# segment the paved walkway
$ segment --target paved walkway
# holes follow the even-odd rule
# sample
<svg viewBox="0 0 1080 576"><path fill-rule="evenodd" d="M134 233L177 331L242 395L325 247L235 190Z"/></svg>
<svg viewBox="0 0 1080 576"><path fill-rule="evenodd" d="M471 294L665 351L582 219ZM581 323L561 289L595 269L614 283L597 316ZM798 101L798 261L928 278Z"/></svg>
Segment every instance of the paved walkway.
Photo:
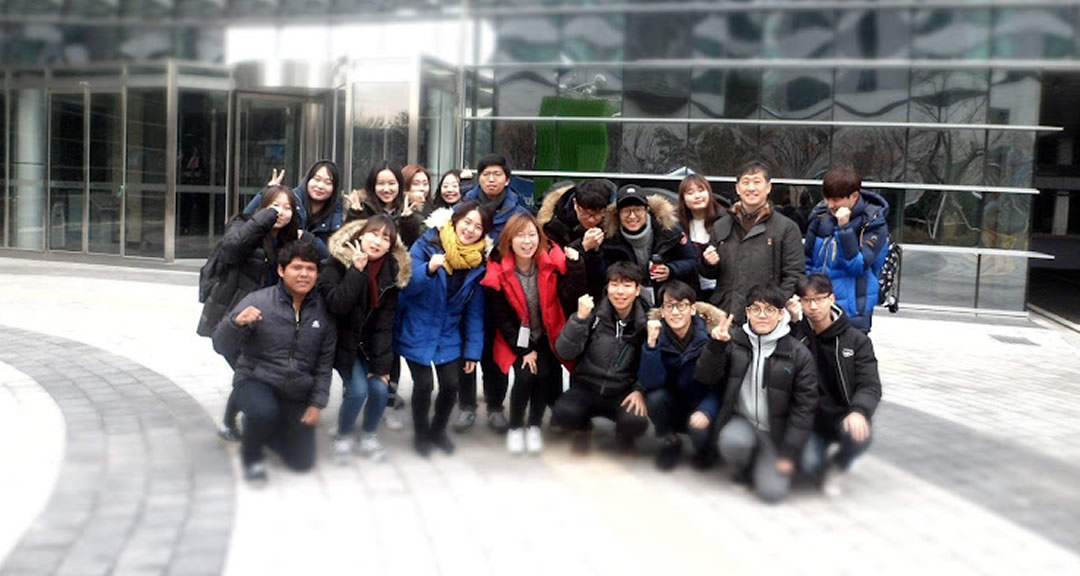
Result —
<svg viewBox="0 0 1080 576"><path fill-rule="evenodd" d="M620 458L606 441L588 459L570 457L565 440L553 439L540 458L510 458L498 437L481 428L457 437L458 454L422 460L411 452L408 432L381 432L390 449L389 461L337 467L325 455L340 396L338 382L320 428L320 460L314 473L299 476L273 465L269 487L254 491L240 481L235 447L222 448L212 434L230 386L228 367L193 330L199 313L193 274L0 259L0 292L6 296L0 329L0 456L5 462L0 491L0 574L124 573L227 574L281 573L476 574L498 573L643 574L721 568L730 573L910 573L920 570L989 574L1080 573L1080 418L1080 344L1074 336L1027 323L997 324L879 315L874 333L886 394L875 424L875 445L851 474L845 499L831 499L804 489L779 506L764 506L717 471L702 474L684 467L665 475L652 468L653 443L646 443L639 458Z"/></svg>

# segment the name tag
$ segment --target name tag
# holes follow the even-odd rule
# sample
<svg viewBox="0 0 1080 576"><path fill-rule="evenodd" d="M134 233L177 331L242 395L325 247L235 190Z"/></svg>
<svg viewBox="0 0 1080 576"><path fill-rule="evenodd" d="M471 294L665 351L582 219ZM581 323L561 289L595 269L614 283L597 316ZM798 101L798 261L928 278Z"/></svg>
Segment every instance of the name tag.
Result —
<svg viewBox="0 0 1080 576"><path fill-rule="evenodd" d="M521 326L518 334L516 346L520 348L526 348L529 344L531 332L530 328L527 326Z"/></svg>

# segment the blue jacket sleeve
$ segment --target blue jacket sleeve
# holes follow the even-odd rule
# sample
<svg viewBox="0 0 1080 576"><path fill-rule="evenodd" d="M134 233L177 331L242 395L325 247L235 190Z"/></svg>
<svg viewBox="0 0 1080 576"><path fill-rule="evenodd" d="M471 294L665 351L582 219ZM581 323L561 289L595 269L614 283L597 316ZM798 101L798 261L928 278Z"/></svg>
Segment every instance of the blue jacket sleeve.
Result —
<svg viewBox="0 0 1080 576"><path fill-rule="evenodd" d="M483 290L478 284L473 291L466 308L464 319L464 329L465 339L463 353L466 360L479 361L482 355L484 340L484 322L485 300Z"/></svg>
<svg viewBox="0 0 1080 576"><path fill-rule="evenodd" d="M667 372L663 362L662 353L659 347L650 348L647 342L642 345L639 364L638 379L641 384L646 391L650 391L663 388L666 382Z"/></svg>
<svg viewBox="0 0 1080 576"><path fill-rule="evenodd" d="M244 214L254 214L258 208L258 206L261 201L265 188L261 189L247 205L244 209Z"/></svg>
<svg viewBox="0 0 1080 576"><path fill-rule="evenodd" d="M436 277L439 271L434 274L428 274L428 264L430 259L423 249L422 241L418 241L410 251L412 271L409 283L402 291L402 295L407 298L423 294L427 291L431 290L436 281Z"/></svg>
<svg viewBox="0 0 1080 576"><path fill-rule="evenodd" d="M840 253L831 268L841 270L847 275L854 276L860 275L865 271L867 263L863 258L863 254L859 244L858 231L851 225L836 227L835 236Z"/></svg>
<svg viewBox="0 0 1080 576"><path fill-rule="evenodd" d="M720 405L720 400L719 395L715 389L713 389L698 403L697 410L706 414L710 421L714 421L718 413Z"/></svg>

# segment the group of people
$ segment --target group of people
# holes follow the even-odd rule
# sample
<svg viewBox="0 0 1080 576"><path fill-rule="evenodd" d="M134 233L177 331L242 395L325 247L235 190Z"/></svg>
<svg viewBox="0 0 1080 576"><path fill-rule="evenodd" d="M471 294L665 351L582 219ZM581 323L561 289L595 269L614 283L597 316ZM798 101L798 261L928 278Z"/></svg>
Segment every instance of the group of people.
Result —
<svg viewBox="0 0 1080 576"><path fill-rule="evenodd" d="M239 440L247 480L266 481L265 448L278 452L287 466L303 471L315 462L315 427L329 400L332 369L339 371L344 391L332 446L334 460L347 463L355 449L375 460L387 455L377 430L394 401L402 357L413 379L411 404L414 449L422 456L456 449L448 428L463 434L477 423L479 371L489 428L503 434L510 454L539 453L544 449L543 419L550 407L549 428L569 432L573 452L589 451L594 417L612 419L619 448L630 451L652 425L659 442L656 465L669 471L683 458L682 433L689 438L694 466L705 470L720 460L767 501L782 499L799 471L823 486L829 469L845 470L870 444L871 420L882 391L868 328L878 289L877 277L888 245L887 204L848 169L834 169L824 178L824 201L814 209L806 234L768 203L771 181L766 165L751 162L737 173L735 204L721 204L705 177L690 175L680 183L677 205L656 192L603 180L558 183L546 192L536 213L512 184L511 169L504 157L490 154L478 162L472 187L454 170L435 181L421 166L381 164L370 171L363 189L343 195L337 166L327 160L314 164L296 190L285 189L281 173L230 224L203 271L199 295L205 302L199 328L236 371L221 436Z"/></svg>

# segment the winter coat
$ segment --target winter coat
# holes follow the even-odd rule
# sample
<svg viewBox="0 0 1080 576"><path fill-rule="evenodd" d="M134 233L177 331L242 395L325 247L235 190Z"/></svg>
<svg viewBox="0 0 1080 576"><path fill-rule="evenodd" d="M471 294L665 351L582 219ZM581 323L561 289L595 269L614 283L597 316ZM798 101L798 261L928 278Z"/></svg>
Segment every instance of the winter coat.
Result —
<svg viewBox="0 0 1080 576"><path fill-rule="evenodd" d="M770 436L782 458L797 458L811 434L818 398L817 375L813 357L808 349L794 337L788 334L776 341L776 348L763 364L761 382L766 391ZM735 413L744 378L755 363L755 348L745 330L733 330L729 342L713 340L708 343L698 360L694 378L702 385L714 387L721 396L721 403L715 422L721 429Z"/></svg>
<svg viewBox="0 0 1080 576"><path fill-rule="evenodd" d="M488 235L496 245L503 228L514 214L531 212L520 196L509 184L504 190L504 198L497 208L494 208L494 212L489 212L492 220L492 228ZM464 195L463 201L477 200L485 210L491 210L486 200L486 196L481 196L485 192L477 185Z"/></svg>
<svg viewBox="0 0 1080 576"><path fill-rule="evenodd" d="M338 334L335 368L345 377L351 377L352 367L359 355L373 375L389 375L394 357L392 344L393 324L400 290L407 286L412 270L409 257L399 237L392 251L387 254L376 278L378 306L371 307L369 267L359 272L352 264L352 249L347 245L358 238L367 220L354 220L347 223L330 238L329 247L332 256L323 266L318 279L318 285L327 307L337 320Z"/></svg>
<svg viewBox="0 0 1080 576"><path fill-rule="evenodd" d="M510 368L517 359L533 351L534 347L531 342L523 347L517 346L517 337L521 326L529 326L529 313L525 294L515 271L515 263L512 256L500 258L493 255L487 266L486 274L481 284L487 288L488 315L496 327L493 354L496 363L504 373L509 373ZM537 252L535 259L537 268L537 285L543 326L549 344L554 351L556 340L566 322L560 297L563 292L580 293L580 263L569 262L559 245L552 244L546 253Z"/></svg>
<svg viewBox="0 0 1080 576"><path fill-rule="evenodd" d="M870 337L851 325L846 314L835 305L832 311L833 323L820 334L815 334L808 320L804 317L800 322L793 324L793 335L809 348L816 360L820 397L814 428L827 434L835 432L844 418L852 412L859 412L870 422L881 398L882 390L877 361Z"/></svg>
<svg viewBox="0 0 1080 576"><path fill-rule="evenodd" d="M328 402L337 336L333 319L326 309L317 290L312 290L304 300L298 314L294 310L292 297L286 290L283 283L253 292L240 301L227 318L218 324L213 335L214 350L228 358L236 358L234 384L251 379L267 384L283 397L296 402L304 401L310 406L325 408ZM262 320L240 327L235 321L236 316L250 305L261 311Z"/></svg>
<svg viewBox="0 0 1080 576"><path fill-rule="evenodd" d="M321 258L329 257L327 242L331 234L338 230L344 222L344 208L341 201L341 196L335 191L335 195L327 201L333 203L334 207L331 216L312 229L308 228L308 217L306 205L306 198L307 179L292 190L296 201L296 209L294 216L297 220L299 229L309 232L314 236L314 243L319 252ZM249 215L255 213L258 207L266 188L262 188L244 209L244 213Z"/></svg>
<svg viewBox="0 0 1080 576"><path fill-rule="evenodd" d="M398 234L407 249L411 247L424 231L423 214L415 211L408 216L401 216L401 209L396 209L392 212L386 212L379 209L366 190L360 190L359 195L361 206L359 210L349 207L347 211L347 221L366 220L376 215L383 214L391 217L398 228Z"/></svg>
<svg viewBox="0 0 1080 576"><path fill-rule="evenodd" d="M242 299L255 290L276 284L278 280L277 270L266 251L267 238L276 221L277 213L273 208L266 208L251 215L241 214L231 221L217 247L217 264L214 276L217 280L204 303L196 334L210 338L219 322ZM299 241L316 243L317 239L310 233L304 232ZM271 250L276 249L276 243L271 242ZM231 366L234 359L228 359Z"/></svg>
<svg viewBox="0 0 1080 576"><path fill-rule="evenodd" d="M649 391L666 388L687 399L694 409L704 412L711 420L715 419L719 406L719 396L713 388L694 381L694 372L699 357L710 340L709 331L717 322L710 320L717 317L717 309L706 303L700 302L694 305L698 313L692 317L690 329L690 342L681 350L674 340L674 335L665 323L661 331L655 348L650 348L647 343L642 345L638 379L645 390ZM659 308L649 311L649 319L663 320Z"/></svg>
<svg viewBox="0 0 1080 576"><path fill-rule="evenodd" d="M847 315L852 326L866 333L870 329L873 309L877 305L879 288L878 277L888 252L889 236L887 221L889 204L877 193L863 190L853 208L848 224L841 228L823 200L811 212L804 244L806 273L824 273L831 279L837 303Z"/></svg>
<svg viewBox="0 0 1080 576"><path fill-rule="evenodd" d="M429 228L410 250L412 271L409 282L400 295L394 325L394 346L397 353L411 361L426 365L441 365L463 357L467 360L476 361L480 359L483 346L485 298L480 284L485 272L484 264L468 270L457 270L454 274L465 274L464 281L455 293L448 294L448 273L442 266L433 274L428 274L428 264L434 254L444 254L438 231L450 218L452 211L448 209L434 210L425 223Z"/></svg>
<svg viewBox="0 0 1080 576"><path fill-rule="evenodd" d="M776 212L772 212L763 221L756 223L741 239L735 228L741 226L730 213L725 213L714 224L710 233L710 244L716 247L719 257L718 265L713 266L706 263L703 256L698 261L698 270L704 277L717 279L717 285L709 299L710 303L730 314L734 314L737 323L745 322L745 297L750 288L758 284L772 283L779 286L787 299L794 294L796 281L805 274L800 231L791 220Z"/></svg>
<svg viewBox="0 0 1080 576"><path fill-rule="evenodd" d="M664 264L670 268L670 278L678 279L693 285L696 281L696 252L679 224L674 206L666 199L658 195L647 196L653 238L650 255L659 255ZM648 272L650 262L638 262L632 247L623 235L617 209L613 203L607 209L604 222L605 237L600 249L605 268L616 262L627 261L638 264L642 269L646 282L643 286L660 287L651 281Z"/></svg>
<svg viewBox="0 0 1080 576"><path fill-rule="evenodd" d="M609 300L604 297L586 319L579 318L576 313L570 316L556 341L554 350L558 357L577 361L571 382L573 387L583 387L604 396L621 398L634 391L644 391L637 379L640 348L645 339L647 318L645 304L640 298L636 300L628 318L628 325L619 333L617 326L617 315Z"/></svg>
<svg viewBox="0 0 1080 576"><path fill-rule="evenodd" d="M573 204L576 191L572 182L562 182L554 185L545 195L536 217L547 238L564 249L568 247L578 251L581 257L584 283L582 292L574 294L563 300L564 314L568 316L576 311L576 303L579 296L587 293L597 300L603 297L603 292L606 282L606 267L601 249L586 252L582 245L583 236L587 229L580 225Z"/></svg>

